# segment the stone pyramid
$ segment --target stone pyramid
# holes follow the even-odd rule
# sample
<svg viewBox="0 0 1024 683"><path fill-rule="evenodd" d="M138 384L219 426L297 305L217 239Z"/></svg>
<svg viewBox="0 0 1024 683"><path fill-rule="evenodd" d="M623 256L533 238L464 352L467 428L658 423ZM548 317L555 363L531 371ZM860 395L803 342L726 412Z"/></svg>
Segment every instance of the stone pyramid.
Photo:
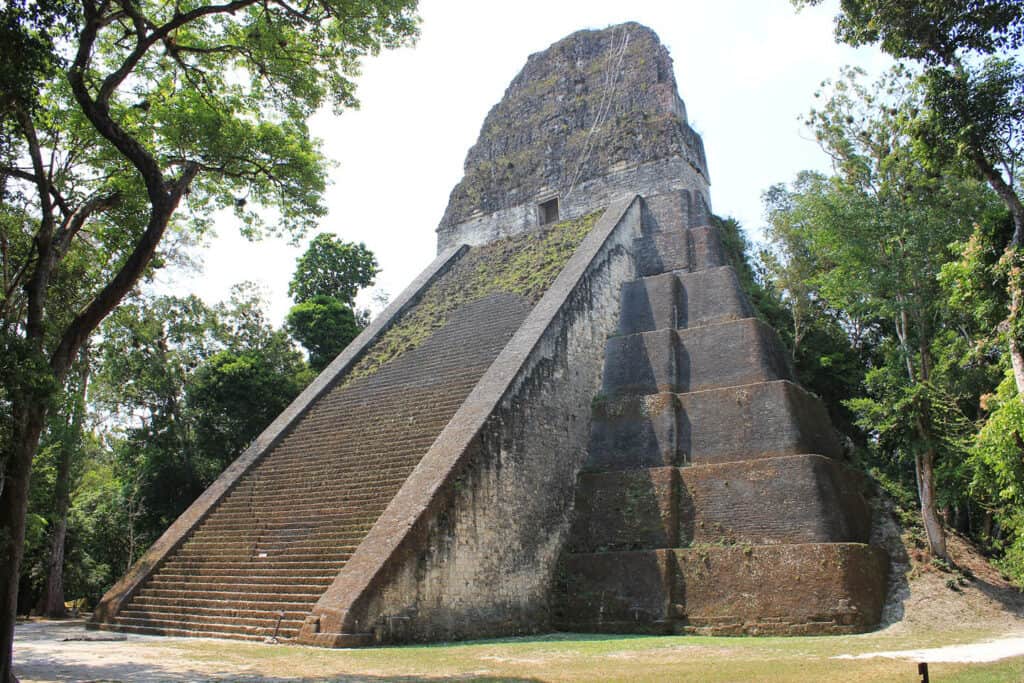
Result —
<svg viewBox="0 0 1024 683"><path fill-rule="evenodd" d="M887 557L868 544L870 521L863 478L839 461L840 450L823 405L793 382L793 372L775 332L757 319L722 251L710 214L709 179L701 138L689 127L667 51L650 29L630 22L600 31L579 31L531 58L487 117L438 228L438 257L211 486L103 599L90 622L95 627L144 633L290 640L324 647L454 639L566 629L621 632L826 633L865 630L877 623L885 594Z"/></svg>

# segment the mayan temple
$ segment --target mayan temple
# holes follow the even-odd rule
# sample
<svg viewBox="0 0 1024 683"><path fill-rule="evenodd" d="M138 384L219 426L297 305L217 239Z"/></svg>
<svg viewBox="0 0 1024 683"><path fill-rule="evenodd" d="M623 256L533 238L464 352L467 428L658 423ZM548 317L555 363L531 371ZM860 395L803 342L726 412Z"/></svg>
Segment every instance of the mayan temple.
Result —
<svg viewBox="0 0 1024 683"><path fill-rule="evenodd" d="M438 229L438 253L434 261L192 505L103 599L91 621L95 627L141 633L287 640L326 647L443 640L561 630L658 633L815 634L859 632L877 625L885 596L888 558L868 543L871 526L865 479L841 462L842 452L822 402L796 385L787 354L774 331L759 320L726 259L711 218L708 173L702 141L688 124L668 53L650 29L631 22L599 31L579 31L531 57L484 122Z"/></svg>

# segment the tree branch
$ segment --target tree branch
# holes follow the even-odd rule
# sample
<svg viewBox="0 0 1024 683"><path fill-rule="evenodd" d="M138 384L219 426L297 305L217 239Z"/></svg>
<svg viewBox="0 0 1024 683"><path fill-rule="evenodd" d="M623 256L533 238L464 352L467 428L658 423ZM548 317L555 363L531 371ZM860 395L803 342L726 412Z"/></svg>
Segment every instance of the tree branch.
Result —
<svg viewBox="0 0 1024 683"><path fill-rule="evenodd" d="M152 46L167 37L173 31L195 20L205 16L221 13L231 13L250 5L255 4L255 0L236 0L220 5L209 5L196 8L186 13L177 15L167 23L156 28L147 35L140 35L135 48L125 59L119 68L112 73L103 81L96 98L97 103L105 105L115 90L131 72L146 53ZM147 25L152 26L149 22L143 18Z"/></svg>
<svg viewBox="0 0 1024 683"><path fill-rule="evenodd" d="M0 172L7 175L31 182L39 186L39 181L36 175L30 172L24 171L15 167L5 166L0 166ZM60 210L63 217L65 217L71 213L71 209L64 198L57 189L51 183L47 183L51 197Z"/></svg>
<svg viewBox="0 0 1024 683"><path fill-rule="evenodd" d="M33 241L36 253L36 263L26 287L28 306L26 321L26 335L41 344L43 335L43 319L52 260L52 241L54 229L53 207L51 203L50 184L46 181L47 175L43 163L41 149L33 122L29 114L16 104L13 111L26 140L35 175L34 179L38 189L41 213L40 226Z"/></svg>
<svg viewBox="0 0 1024 683"><path fill-rule="evenodd" d="M197 163L184 168L181 175L169 185L168 190L159 202L154 202L146 229L137 242L134 249L114 276L66 328L50 359L50 365L56 378L62 379L79 348L102 320L111 312L138 281L150 262L169 222L170 218L188 187L199 171Z"/></svg>
<svg viewBox="0 0 1024 683"><path fill-rule="evenodd" d="M116 191L110 194L96 196L90 199L76 209L65 219L54 240L54 252L57 260L62 258L70 246L72 240L92 214L110 209L120 201L121 193Z"/></svg>

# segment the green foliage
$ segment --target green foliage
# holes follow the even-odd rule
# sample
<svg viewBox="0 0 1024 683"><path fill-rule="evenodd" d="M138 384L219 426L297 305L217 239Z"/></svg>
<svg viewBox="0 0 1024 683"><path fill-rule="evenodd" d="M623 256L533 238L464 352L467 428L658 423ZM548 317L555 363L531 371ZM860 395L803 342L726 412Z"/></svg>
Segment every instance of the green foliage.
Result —
<svg viewBox="0 0 1024 683"><path fill-rule="evenodd" d="M1012 226L1002 210L995 215L981 217L970 236L951 245L955 258L942 265L938 279L946 294L951 313L962 316L963 323L981 331L990 330L990 335L980 341L986 344L978 350L987 348L998 339L1000 322L1004 319L1007 305L1006 284L1006 274L1000 267L1002 247L1008 239Z"/></svg>
<svg viewBox="0 0 1024 683"><path fill-rule="evenodd" d="M916 63L916 74L899 68L901 78L868 90L840 81L827 105L810 118L825 149L833 155L839 179L856 179L883 208L865 221L881 219L883 230L864 241L880 245L881 259L861 261L870 274L853 289L879 282L873 296L884 305L875 324L879 340L865 384L869 395L851 404L875 431L874 458L881 462L929 447L945 454L938 464L939 495L955 523L995 550L1006 552L1004 560L1020 578L1024 555L1017 543L1020 506L1006 506L1001 496L1014 487L1015 474L1002 453L1013 447L1016 414L1007 381L992 393L1008 366L1014 366L1015 394L1024 386L1024 315L1024 255L1024 216L1019 169L1024 156L1024 76L1019 49L1024 46L1024 5L1014 0L841 0L836 22L836 39L855 45L876 44L903 63ZM858 150L881 142L870 157L882 163L864 164ZM899 239L898 261L884 258L890 250L887 234ZM811 280L835 266L825 261L810 268ZM870 305L870 296L839 303L842 307ZM902 227L888 217L891 210L912 219ZM820 0L792 0L797 7L820 4ZM992 190L986 194L973 187L981 181ZM1005 438L994 439L993 423ZM905 257L913 254L928 255L925 260ZM836 278L856 276L847 270Z"/></svg>
<svg viewBox="0 0 1024 683"><path fill-rule="evenodd" d="M318 295L292 307L287 316L286 325L289 334L309 351L309 363L314 370L321 371L360 333L362 326L350 306L333 297L322 295Z"/></svg>
<svg viewBox="0 0 1024 683"><path fill-rule="evenodd" d="M850 340L848 349L835 345L836 355L819 367L846 379L847 397L823 393L827 401L840 399L866 438L861 443L865 464L885 474L889 480L922 493L925 512L937 520L937 508L967 509L969 472L964 455L974 431L978 397L993 379L989 324L993 305L982 282L994 271L983 242L1006 227L1006 212L995 193L954 163L938 166L935 157L921 154L914 130L922 100L910 73L898 68L870 87L861 83L861 73L850 70L828 90L822 105L807 118L824 150L835 160L833 176L803 172L791 186L776 186L766 193L772 249L768 272L793 314L796 340L804 341L800 332L828 320ZM950 306L951 291L959 302L976 301L973 310ZM937 521L928 529L933 550L942 551L933 531ZM816 379L828 383L827 371Z"/></svg>
<svg viewBox="0 0 1024 683"><path fill-rule="evenodd" d="M52 78L62 63L56 44L67 29L74 10L74 4L66 0L8 0L0 9L0 94L0 121L11 115L14 103L22 103L26 110L33 110L38 104L37 84Z"/></svg>
<svg viewBox="0 0 1024 683"><path fill-rule="evenodd" d="M946 164L955 159L963 162L984 178L988 167L1014 166L1021 158L1021 129L1024 119L1024 68L1015 58L989 57L979 63L963 63L954 68L933 67L923 72L918 85L922 94L923 104L913 124L919 154L939 165ZM1011 185L1015 182L1012 172L1007 176Z"/></svg>
<svg viewBox="0 0 1024 683"><path fill-rule="evenodd" d="M195 298L162 297L125 304L105 323L93 399L108 412L108 420L120 427L112 444L115 472L123 487L121 496L135 510L132 525L141 549L154 540L299 392L310 378L300 355L282 331L272 329L266 320L260 300L250 287L236 287L229 303L210 308Z"/></svg>
<svg viewBox="0 0 1024 683"><path fill-rule="evenodd" d="M223 350L206 360L197 370L185 388L186 406L192 427L190 447L194 450L201 467L197 472L205 488L303 389L304 367L301 357L291 346L283 332L276 332L264 345L240 351Z"/></svg>
<svg viewBox="0 0 1024 683"><path fill-rule="evenodd" d="M302 304L318 296L334 298L351 308L358 290L372 285L379 270L375 256L365 245L345 242L328 233L321 233L311 241L305 253L298 259L295 272L289 285L289 294L297 304Z"/></svg>
<svg viewBox="0 0 1024 683"><path fill-rule="evenodd" d="M949 61L959 52L975 52L989 54L998 50L1014 49L1024 44L1024 6L1015 0L840 0L840 12L836 19L835 30L837 41L857 46L879 43L884 51L896 57L932 62ZM822 4L822 0L791 0L797 8Z"/></svg>
<svg viewBox="0 0 1024 683"><path fill-rule="evenodd" d="M1003 554L1000 563L1001 568L1020 584L1024 584L1024 460L1021 455L1024 451L1024 401L1020 400L1012 374L1008 371L995 392L982 397L983 408L987 415L969 451L969 462L973 471L971 490L994 515L1001 528L999 538L990 539Z"/></svg>

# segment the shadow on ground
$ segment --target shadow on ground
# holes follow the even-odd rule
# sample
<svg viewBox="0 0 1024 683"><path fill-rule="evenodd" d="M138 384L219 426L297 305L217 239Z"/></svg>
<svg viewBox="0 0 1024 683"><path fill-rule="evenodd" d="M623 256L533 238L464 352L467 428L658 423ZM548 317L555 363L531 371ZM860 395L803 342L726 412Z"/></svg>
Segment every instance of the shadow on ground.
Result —
<svg viewBox="0 0 1024 683"><path fill-rule="evenodd" d="M87 631L83 619L68 620L36 620L19 622L16 629L14 658L16 675L24 682L149 683L221 682L226 683L311 683L319 681L350 682L396 681L400 683L416 681L511 681L517 683L533 683L541 679L518 677L491 677L470 673L449 676L342 674L327 676L280 677L235 670L217 670L217 664L201 665L178 658L174 650L182 645L177 639ZM168 647L151 650L134 646L155 643ZM551 640L553 636L539 636L536 641Z"/></svg>

